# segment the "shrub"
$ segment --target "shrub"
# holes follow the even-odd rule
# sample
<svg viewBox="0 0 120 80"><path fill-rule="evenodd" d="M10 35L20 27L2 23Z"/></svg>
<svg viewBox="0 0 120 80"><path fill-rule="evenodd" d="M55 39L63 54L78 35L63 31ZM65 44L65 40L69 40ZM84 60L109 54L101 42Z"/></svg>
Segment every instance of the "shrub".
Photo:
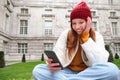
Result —
<svg viewBox="0 0 120 80"><path fill-rule="evenodd" d="M110 49L110 46L109 45L105 45L106 50L110 53L109 54L108 62L113 62L113 55Z"/></svg>
<svg viewBox="0 0 120 80"><path fill-rule="evenodd" d="M5 67L5 63L4 56L4 52L2 51L0 51L0 68L1 68Z"/></svg>
<svg viewBox="0 0 120 80"><path fill-rule="evenodd" d="M42 54L41 61L44 61L44 54Z"/></svg>
<svg viewBox="0 0 120 80"><path fill-rule="evenodd" d="M25 55L24 53L22 57L22 62L26 62Z"/></svg>
<svg viewBox="0 0 120 80"><path fill-rule="evenodd" d="M119 57L117 53L115 55L115 59L119 59Z"/></svg>

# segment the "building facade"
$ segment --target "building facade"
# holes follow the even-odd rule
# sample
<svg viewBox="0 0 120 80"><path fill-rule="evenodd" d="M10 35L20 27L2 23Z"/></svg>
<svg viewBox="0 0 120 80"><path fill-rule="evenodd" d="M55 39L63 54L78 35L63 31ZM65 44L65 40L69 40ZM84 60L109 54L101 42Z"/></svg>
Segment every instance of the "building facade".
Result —
<svg viewBox="0 0 120 80"><path fill-rule="evenodd" d="M103 35L105 42L105 44L110 46L110 48L114 56L116 52L120 57L120 32L119 34L120 28L120 15L119 17L120 11L120 1L118 0L74 0L25 0L1 0L0 3L0 51L4 51L5 55L5 60L8 61L21 61L22 58L22 54L26 54L26 58L28 61L35 60L40 60L41 56L44 52L44 50L52 50L53 46L55 45L56 41L61 33L66 29L70 27L70 21L69 19L70 13L73 7L81 1L83 1L87 2L91 9L93 18L93 25L94 29L98 31Z"/></svg>

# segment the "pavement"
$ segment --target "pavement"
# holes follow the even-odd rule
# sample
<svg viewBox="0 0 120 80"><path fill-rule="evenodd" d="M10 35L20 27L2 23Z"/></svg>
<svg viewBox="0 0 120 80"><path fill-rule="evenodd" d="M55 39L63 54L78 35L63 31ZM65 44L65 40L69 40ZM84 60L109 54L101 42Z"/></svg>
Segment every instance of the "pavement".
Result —
<svg viewBox="0 0 120 80"><path fill-rule="evenodd" d="M5 65L9 65L17 63L21 63L17 61L7 61L6 60Z"/></svg>

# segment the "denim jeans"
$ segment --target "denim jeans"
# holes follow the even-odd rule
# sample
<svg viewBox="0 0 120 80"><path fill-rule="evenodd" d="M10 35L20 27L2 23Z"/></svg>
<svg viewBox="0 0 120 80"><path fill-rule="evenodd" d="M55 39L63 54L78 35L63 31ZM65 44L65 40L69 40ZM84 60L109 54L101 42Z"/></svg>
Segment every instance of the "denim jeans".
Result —
<svg viewBox="0 0 120 80"><path fill-rule="evenodd" d="M115 65L112 63L95 63L93 66L89 67L83 71L79 72L76 72L71 70L67 68L65 68L62 70L54 72L53 73L49 71L49 69L47 65L48 64L40 64L36 66L33 70L33 74L34 80L120 80L120 77L119 70L116 65Z"/></svg>

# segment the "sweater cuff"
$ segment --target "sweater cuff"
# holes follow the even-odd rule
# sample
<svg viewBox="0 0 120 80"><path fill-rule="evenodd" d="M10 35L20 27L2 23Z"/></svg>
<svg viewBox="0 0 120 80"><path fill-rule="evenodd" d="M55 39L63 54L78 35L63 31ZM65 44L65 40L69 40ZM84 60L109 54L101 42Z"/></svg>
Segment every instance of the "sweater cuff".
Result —
<svg viewBox="0 0 120 80"><path fill-rule="evenodd" d="M88 42L87 41L89 38L89 33L87 32L83 32L81 36L83 37L81 37L82 43Z"/></svg>

